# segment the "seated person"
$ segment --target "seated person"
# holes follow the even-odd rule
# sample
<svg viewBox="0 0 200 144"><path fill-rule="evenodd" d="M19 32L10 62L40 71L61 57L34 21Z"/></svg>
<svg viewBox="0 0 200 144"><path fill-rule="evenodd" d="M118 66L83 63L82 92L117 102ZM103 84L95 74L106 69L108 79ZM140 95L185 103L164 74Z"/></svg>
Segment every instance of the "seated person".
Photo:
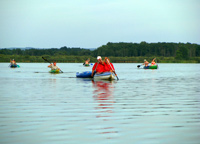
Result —
<svg viewBox="0 0 200 144"><path fill-rule="evenodd" d="M143 66L144 64L146 68L147 67L149 63L145 58L144 61Z"/></svg>
<svg viewBox="0 0 200 144"><path fill-rule="evenodd" d="M56 67L56 62L53 62L53 64L51 64L47 67L51 68L51 70L58 70L56 69L60 70L60 69L57 65Z"/></svg>
<svg viewBox="0 0 200 144"><path fill-rule="evenodd" d="M157 58L154 58L151 63L151 66L156 65L155 60Z"/></svg>
<svg viewBox="0 0 200 144"><path fill-rule="evenodd" d="M83 65L89 65L90 59L87 59L84 63Z"/></svg>
<svg viewBox="0 0 200 144"><path fill-rule="evenodd" d="M97 58L98 62L95 63L92 69L92 73L91 76L93 77L95 71L97 73L101 73L105 71L104 68L104 62L102 60L101 56L98 56Z"/></svg>
<svg viewBox="0 0 200 144"><path fill-rule="evenodd" d="M14 60L10 60L10 62L12 65L16 65L16 61L13 59Z"/></svg>
<svg viewBox="0 0 200 144"><path fill-rule="evenodd" d="M115 71L115 69L112 63L111 64L109 58L105 57L105 61L104 59L105 63L104 66L105 72L111 72Z"/></svg>
<svg viewBox="0 0 200 144"><path fill-rule="evenodd" d="M104 66L105 72L113 72L117 78L117 75L115 71L115 69L112 63L111 64L109 58L105 57L105 61L104 59L105 63Z"/></svg>

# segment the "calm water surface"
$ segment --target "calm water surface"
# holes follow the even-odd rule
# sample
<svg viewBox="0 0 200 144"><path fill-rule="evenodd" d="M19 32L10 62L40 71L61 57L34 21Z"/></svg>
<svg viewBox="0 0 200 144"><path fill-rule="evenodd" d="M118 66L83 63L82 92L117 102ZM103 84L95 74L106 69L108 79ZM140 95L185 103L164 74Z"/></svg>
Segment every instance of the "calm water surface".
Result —
<svg viewBox="0 0 200 144"><path fill-rule="evenodd" d="M137 64L114 64L117 73L120 80L111 82L107 81L93 81L89 79L77 79L75 76L76 72L91 71L91 67L85 67L80 63L57 63L64 73L60 74L52 74L48 73L47 63L19 63L20 68L9 68L7 63L0 63L0 81L0 144L7 144L75 144L73 143L110 144L134 143L143 144L199 144L200 140L200 64L160 64L158 70L151 70L137 69Z"/></svg>

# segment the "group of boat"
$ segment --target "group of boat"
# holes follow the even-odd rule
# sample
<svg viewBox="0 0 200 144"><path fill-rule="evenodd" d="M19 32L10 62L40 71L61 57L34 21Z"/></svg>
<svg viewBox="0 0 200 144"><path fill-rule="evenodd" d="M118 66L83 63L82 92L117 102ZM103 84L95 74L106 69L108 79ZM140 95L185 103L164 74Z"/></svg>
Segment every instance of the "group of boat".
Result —
<svg viewBox="0 0 200 144"><path fill-rule="evenodd" d="M91 76L92 72L93 71L86 71L84 72L77 72L76 75L77 78L90 78L96 80L116 80L117 78L113 72L96 73L95 72L94 77ZM158 65L153 65L155 66L143 66L143 69L157 69L158 67ZM57 74L55 73L61 73L61 71L57 69L55 70L51 70L48 72L53 73ZM20 67L19 65L10 65L11 68L15 68Z"/></svg>
<svg viewBox="0 0 200 144"><path fill-rule="evenodd" d="M117 79L118 81L118 78L114 72L109 72L99 73L95 73L93 77L92 76L92 71L86 71L84 72L77 72L76 75L77 78L91 78L95 80L115 80ZM156 65L152 65L144 66L140 65L136 66L139 68L146 69L158 69L158 65L157 64ZM54 69L56 70L51 70L48 72L53 73L63 73L62 70L58 69ZM10 64L10 67L13 68L21 67L15 63L16 64ZM82 64L86 67L89 67L94 64ZM44 58L43 58L43 59L47 60Z"/></svg>

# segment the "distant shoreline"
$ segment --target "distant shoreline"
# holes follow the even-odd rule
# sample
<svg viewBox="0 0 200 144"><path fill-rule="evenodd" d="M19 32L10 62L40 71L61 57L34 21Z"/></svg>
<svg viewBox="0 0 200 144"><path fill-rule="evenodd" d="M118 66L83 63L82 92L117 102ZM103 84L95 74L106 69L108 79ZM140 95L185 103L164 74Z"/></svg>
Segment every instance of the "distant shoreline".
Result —
<svg viewBox="0 0 200 144"><path fill-rule="evenodd" d="M50 62L56 61L58 63L84 63L85 60L89 58L90 58L90 63L94 63L97 61L96 58L97 57L87 56L71 56L61 55L53 56L45 55L43 57L47 58ZM17 63L44 63L46 62L42 59L42 56L28 56L12 55L4 55L0 54L0 63L9 63L10 61L10 59L15 59ZM139 57L116 57L110 56L109 58L112 63L143 63L144 59L145 59L149 62L151 62L152 59L155 58L155 56L147 57L143 56ZM190 58L187 60L178 60L174 57L156 57L156 62L157 63L200 63L200 57L194 57ZM102 57L103 59L106 57Z"/></svg>
<svg viewBox="0 0 200 144"><path fill-rule="evenodd" d="M78 48L70 48L65 46L60 48L42 49L27 49L23 50L19 49L0 49L0 62L8 62L12 59L14 59L18 62L44 62L43 57L44 57L52 62L54 61L62 63L82 63L89 58L92 63L96 62L96 56L109 57L112 63L143 63L144 59L147 59L150 63L152 59L156 57L156 62L161 63L200 63L200 45L196 44L186 43L147 43L144 41L140 43L123 43L125 42L113 43L109 42L105 45L103 45L92 51L88 49Z"/></svg>

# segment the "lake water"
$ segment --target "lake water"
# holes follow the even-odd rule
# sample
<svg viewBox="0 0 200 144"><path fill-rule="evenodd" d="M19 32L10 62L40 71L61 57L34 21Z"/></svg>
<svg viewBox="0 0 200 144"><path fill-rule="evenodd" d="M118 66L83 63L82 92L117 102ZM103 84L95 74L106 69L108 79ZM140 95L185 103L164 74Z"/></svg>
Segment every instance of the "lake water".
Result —
<svg viewBox="0 0 200 144"><path fill-rule="evenodd" d="M151 70L137 69L137 63L126 64L116 63L114 65L120 81L93 81L89 79L79 79L75 77L76 72L91 71L91 67L85 67L80 63L57 63L64 73L58 74L52 74L48 73L47 63L18 63L21 68L9 68L7 63L0 63L0 81L0 144L69 144L83 143L90 144L123 144L127 143L142 144L200 144L200 64L159 64L159 70Z"/></svg>

